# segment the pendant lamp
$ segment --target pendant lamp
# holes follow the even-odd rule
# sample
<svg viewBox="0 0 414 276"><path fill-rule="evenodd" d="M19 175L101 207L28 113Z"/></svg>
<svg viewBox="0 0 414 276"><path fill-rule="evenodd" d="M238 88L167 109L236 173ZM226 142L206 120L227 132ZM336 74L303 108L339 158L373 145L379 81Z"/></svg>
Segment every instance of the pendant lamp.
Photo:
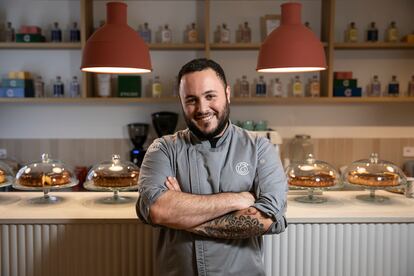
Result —
<svg viewBox="0 0 414 276"><path fill-rule="evenodd" d="M281 4L281 25L271 32L262 44L260 48L256 71L261 72L287 73L292 72L305 72L325 70L326 68L325 52L322 44L312 31L301 23L301 3L289 3Z"/></svg>
<svg viewBox="0 0 414 276"><path fill-rule="evenodd" d="M148 46L135 30L128 26L127 21L127 4L120 2L110 2L106 4L107 6L107 22L93 34L87 41L83 51L81 70L88 72L116 74L143 73L147 73L152 71Z"/></svg>

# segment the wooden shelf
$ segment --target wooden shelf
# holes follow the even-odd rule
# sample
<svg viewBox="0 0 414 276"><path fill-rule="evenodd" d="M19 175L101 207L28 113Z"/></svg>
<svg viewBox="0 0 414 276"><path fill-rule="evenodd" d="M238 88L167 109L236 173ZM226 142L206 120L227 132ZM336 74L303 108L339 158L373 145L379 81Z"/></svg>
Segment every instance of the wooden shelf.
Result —
<svg viewBox="0 0 414 276"><path fill-rule="evenodd" d="M211 43L210 46L211 50L259 50L260 48L261 43Z"/></svg>
<svg viewBox="0 0 414 276"><path fill-rule="evenodd" d="M251 97L247 98L231 98L231 105L294 105L331 104L361 104L384 103L414 103L414 97L333 97L321 97L313 98L305 97L289 98L267 97ZM97 104L101 105L110 104L135 104L139 103L156 104L168 103L179 104L179 99L176 97L152 98L118 98L114 97L110 98L96 98L93 97L89 98L0 98L0 104L8 103L37 104Z"/></svg>
<svg viewBox="0 0 414 276"><path fill-rule="evenodd" d="M355 50L366 49L370 50L375 49L414 49L414 43L396 42L397 43L387 42L363 42L361 43L334 43L334 49L343 50Z"/></svg>
<svg viewBox="0 0 414 276"><path fill-rule="evenodd" d="M203 50L205 49L205 45L202 43L157 43L153 43L148 45L151 50Z"/></svg>
<svg viewBox="0 0 414 276"><path fill-rule="evenodd" d="M53 49L81 49L81 44L80 42L76 43L72 42L57 42L55 43L49 42L27 43L5 42L0 42L0 49Z"/></svg>

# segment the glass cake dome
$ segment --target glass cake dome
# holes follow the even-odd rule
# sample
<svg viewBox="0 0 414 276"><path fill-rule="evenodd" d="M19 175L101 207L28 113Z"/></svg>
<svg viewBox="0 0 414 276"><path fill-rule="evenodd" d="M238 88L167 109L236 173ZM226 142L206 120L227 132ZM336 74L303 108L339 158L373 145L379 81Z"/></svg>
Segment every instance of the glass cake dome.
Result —
<svg viewBox="0 0 414 276"><path fill-rule="evenodd" d="M339 187L341 182L338 173L333 166L326 162L320 160L316 160L312 154L308 154L306 160L292 163L287 167L286 172L289 187L295 189L307 189L309 192L308 196L295 198L298 201L308 203L321 203L327 200L324 198L314 196L313 192L316 190L325 190Z"/></svg>
<svg viewBox="0 0 414 276"><path fill-rule="evenodd" d="M14 178L12 170L6 163L0 161L0 187L4 187L8 186L12 184Z"/></svg>
<svg viewBox="0 0 414 276"><path fill-rule="evenodd" d="M363 159L352 162L345 170L342 176L343 181L351 185L359 186L370 190L370 195L365 195L357 196L357 198L367 201L374 201L381 202L389 198L382 196L375 196L375 190L401 187L407 184L407 179L402 170L396 165L388 161L380 160L377 153L372 153L368 159Z"/></svg>
<svg viewBox="0 0 414 276"><path fill-rule="evenodd" d="M54 160L50 158L48 154L42 154L41 159L42 160L31 163L25 165L17 172L15 181L17 189L24 189L26 186L29 190L32 188L52 188L73 186L77 184L78 181L70 169L62 162L58 160Z"/></svg>
<svg viewBox="0 0 414 276"><path fill-rule="evenodd" d="M118 196L118 191L126 191L137 190L138 186L139 171L139 167L133 163L128 161L122 161L119 154L113 154L111 160L102 162L92 167L88 173L84 186L86 189L94 191L113 191L114 193L112 197L102 199L101 203L115 204L120 203L129 202L134 199L123 197Z"/></svg>
<svg viewBox="0 0 414 276"><path fill-rule="evenodd" d="M92 167L88 173L87 178L87 182L97 187L118 188L134 187L137 188L138 182L139 173L139 169L134 163L127 161L120 161L120 155L114 154L111 160L102 162Z"/></svg>

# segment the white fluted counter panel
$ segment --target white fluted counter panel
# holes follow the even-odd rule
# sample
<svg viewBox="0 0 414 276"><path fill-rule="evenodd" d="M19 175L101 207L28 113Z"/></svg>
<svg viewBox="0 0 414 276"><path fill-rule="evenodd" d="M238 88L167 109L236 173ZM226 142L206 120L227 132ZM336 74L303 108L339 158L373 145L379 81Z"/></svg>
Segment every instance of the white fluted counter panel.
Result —
<svg viewBox="0 0 414 276"><path fill-rule="evenodd" d="M122 193L131 198L130 204L110 205L99 204L100 200L112 193L53 193L63 198L61 203L50 205L36 205L31 203L31 199L42 194L29 192L0 193L0 276L70 276L74 275L101 276L123 275L128 276L152 276L152 232L150 227L142 224L136 217L134 205L137 197L137 193ZM391 198L384 204L375 204L358 201L355 196L364 192L328 192L323 195L329 200L324 204L304 204L293 201L294 195L289 196L287 217L290 224L286 231L280 235L264 236L264 259L267 276L414 276L414 199L407 199L402 196L383 192L378 192Z"/></svg>
<svg viewBox="0 0 414 276"><path fill-rule="evenodd" d="M394 224L291 224L285 233L278 236L266 236L264 244L265 252L264 258L267 275L279 276L414 276L414 270L414 224Z"/></svg>

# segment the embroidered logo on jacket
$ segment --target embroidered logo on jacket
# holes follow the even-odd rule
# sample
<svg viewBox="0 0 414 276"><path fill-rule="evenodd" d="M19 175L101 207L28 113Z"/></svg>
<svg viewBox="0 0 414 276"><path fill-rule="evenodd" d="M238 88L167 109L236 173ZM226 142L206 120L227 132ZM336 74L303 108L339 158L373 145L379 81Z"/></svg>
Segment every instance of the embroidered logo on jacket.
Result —
<svg viewBox="0 0 414 276"><path fill-rule="evenodd" d="M147 150L147 152L152 153L150 152L154 152L160 149L161 143L157 140L155 141L151 144Z"/></svg>
<svg viewBox="0 0 414 276"><path fill-rule="evenodd" d="M237 173L240 175L244 176L248 174L249 172L249 164L245 162L241 162L237 163L235 168Z"/></svg>

